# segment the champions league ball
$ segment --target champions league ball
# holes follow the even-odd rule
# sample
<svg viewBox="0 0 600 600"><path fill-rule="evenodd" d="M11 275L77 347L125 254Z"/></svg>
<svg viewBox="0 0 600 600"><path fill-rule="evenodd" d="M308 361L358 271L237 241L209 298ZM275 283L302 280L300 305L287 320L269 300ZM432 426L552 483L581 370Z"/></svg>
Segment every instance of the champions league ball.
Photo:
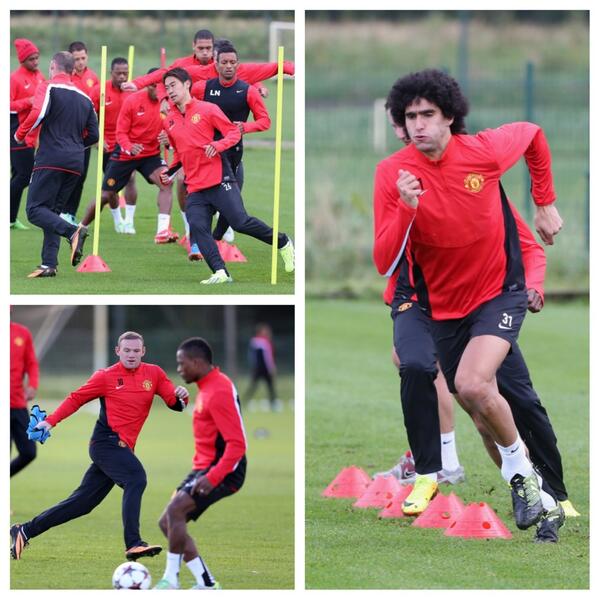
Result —
<svg viewBox="0 0 600 600"><path fill-rule="evenodd" d="M113 588L118 589L132 589L146 590L150 588L151 584L151 576L147 568L142 564L135 562L126 562L117 567L113 574L112 581Z"/></svg>

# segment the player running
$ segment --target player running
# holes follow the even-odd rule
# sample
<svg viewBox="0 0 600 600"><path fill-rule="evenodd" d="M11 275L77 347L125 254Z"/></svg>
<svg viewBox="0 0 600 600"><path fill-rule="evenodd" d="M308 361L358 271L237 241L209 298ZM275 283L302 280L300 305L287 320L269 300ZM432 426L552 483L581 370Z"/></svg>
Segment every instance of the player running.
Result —
<svg viewBox="0 0 600 600"><path fill-rule="evenodd" d="M29 184L34 163L34 154L39 131L36 129L29 133L23 142L19 143L14 139L14 135L20 124L24 122L32 107L34 95L39 84L46 80L39 68L39 51L36 45L28 39L20 38L14 42L20 66L10 75L10 162L11 168L10 191L10 229L25 230L30 229L17 219L23 191Z"/></svg>
<svg viewBox="0 0 600 600"><path fill-rule="evenodd" d="M212 504L239 491L244 482L247 462L246 455L247 444L237 391L232 381L213 364L212 349L203 338L191 338L180 344L177 354L178 372L186 383L197 383L199 390L194 408L193 425L195 448L192 470L179 486L159 520L159 526L168 539L169 549L163 578L156 584L155 589L179 589L179 569L183 560L197 581L192 589L220 589L220 585L214 578L200 555L193 539L187 531L187 523L192 520L196 521Z"/></svg>
<svg viewBox="0 0 600 600"><path fill-rule="evenodd" d="M216 104L232 122L238 126L242 135L239 143L227 150L224 155L229 162L238 185L241 191L243 184L244 177L243 168L243 135L250 133L268 130L271 124L271 120L263 100L257 89L237 77L239 63L237 51L232 44L220 44L217 49L215 66L219 76L215 79L198 81L192 86L191 93L193 97ZM229 226L224 216L220 215L212 236L217 240L222 239ZM251 111L254 121L247 121Z"/></svg>
<svg viewBox="0 0 600 600"><path fill-rule="evenodd" d="M190 96L191 80L186 70L177 68L165 73L164 82L168 95L174 106L169 112L163 124L174 152L173 163L169 169L164 169L162 179L165 183L173 177L179 168L183 166L188 194L186 202L186 212L192 240L198 244L201 253L213 274L209 279L203 280L202 284L219 284L232 282L211 232L211 223L214 212L218 211L223 214L234 230L251 236L268 244L273 244L273 230L263 222L247 214L242 203L241 196L229 163L220 153L237 144L241 137L240 129L230 121L216 105L194 99ZM294 271L294 248L291 240L286 234L280 233L277 242L286 272ZM215 141L215 131L219 131L223 138Z"/></svg>
<svg viewBox="0 0 600 600"><path fill-rule="evenodd" d="M375 235L374 260L380 273L392 274L402 256L409 236L411 244L408 260L415 276L415 284L420 304L431 314L432 331L441 365L450 390L457 393L491 434L502 458L502 477L511 484L515 517L518 528L525 529L539 522L545 514L544 498L540 494L540 483L527 456L508 405L496 388L496 372L516 341L527 307L523 268L514 218L499 190L499 177L524 154L532 177L537 229L545 243L551 243L562 222L553 204L555 199L550 168L550 155L544 135L538 126L527 123L514 123L473 136L461 135L468 108L456 81L440 71L428 70L410 75L396 82L389 97L389 105L395 122L405 127L413 143L378 164L375 178ZM423 496L435 494L436 472L421 474L417 481Z"/></svg>
<svg viewBox="0 0 600 600"><path fill-rule="evenodd" d="M141 362L146 350L141 334L129 331L120 335L115 351L120 360L116 364L95 372L87 383L71 393L52 414L37 424L36 428L47 432L79 409L82 405L96 398L100 399L100 413L90 441L89 452L92 463L86 472L79 487L66 499L25 523L13 525L10 530L11 540L11 557L20 560L23 549L31 540L51 528L87 514L100 504L116 484L123 489L122 514L127 559L136 560L145 556L153 556L161 552L161 546L148 544L142 540L139 529L142 496L146 486L146 472L134 452L136 441L151 408L154 395L160 396L171 410L183 411L188 401L188 391L182 386L175 387L158 365Z"/></svg>
<svg viewBox="0 0 600 600"><path fill-rule="evenodd" d="M118 115L116 137L117 144L106 169L102 185L101 207L108 203L113 211L118 210L118 193L129 182L131 175L138 170L149 183L156 185L159 189L157 200L159 210L155 243L167 243L177 241L178 235L170 230L170 215L172 200L169 182L163 184L159 175L167 165L161 156L158 136L162 128L162 118L160 112L160 103L156 93L156 85L150 85L145 89L127 96ZM95 205L90 204L82 221L87 226L95 217ZM133 210L129 222L133 229ZM117 218L113 214L117 229Z"/></svg>
<svg viewBox="0 0 600 600"><path fill-rule="evenodd" d="M127 81L129 73L129 66L126 58L116 57L111 61L110 78L105 85L105 110L104 133L102 161L102 169L105 174L111 156L117 146L116 134L118 117L124 101L128 96L129 92L123 92L120 87L123 82ZM134 172L125 186L124 193L126 202L125 211L125 221L123 219L118 202L118 198L109 203L110 211L113 217L115 229L118 233L136 234L133 222L137 199L137 191ZM100 103L100 86L98 85L92 90L91 97L96 111L99 115ZM95 206L95 201L90 204Z"/></svg>

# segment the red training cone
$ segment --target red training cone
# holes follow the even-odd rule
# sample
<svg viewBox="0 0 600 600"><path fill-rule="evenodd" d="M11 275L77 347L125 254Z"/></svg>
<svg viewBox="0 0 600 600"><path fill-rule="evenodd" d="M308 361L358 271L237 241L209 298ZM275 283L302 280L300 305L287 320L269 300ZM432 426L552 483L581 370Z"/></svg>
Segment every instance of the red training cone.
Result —
<svg viewBox="0 0 600 600"><path fill-rule="evenodd" d="M433 528L446 528L454 522L455 522L465 509L464 505L460 498L452 491L449 496L438 493L426 509L412 524L414 527Z"/></svg>
<svg viewBox="0 0 600 600"><path fill-rule="evenodd" d="M378 518L407 518L402 509L402 505L405 499L409 496L413 489L413 485L401 485L400 489L378 514Z"/></svg>
<svg viewBox="0 0 600 600"><path fill-rule="evenodd" d="M400 489L401 487L397 479L391 476L380 476L376 477L364 493L352 506L359 508L383 508L388 504Z"/></svg>
<svg viewBox="0 0 600 600"><path fill-rule="evenodd" d="M357 498L361 496L368 487L371 482L369 475L363 470L355 466L344 468L340 472L321 494L323 497L348 498Z"/></svg>
<svg viewBox="0 0 600 600"><path fill-rule="evenodd" d="M232 244L220 240L216 242L218 247L219 252L222 258L226 262L248 262L247 259L239 249L238 247Z"/></svg>
<svg viewBox="0 0 600 600"><path fill-rule="evenodd" d="M79 266L77 269L78 272L86 273L93 272L110 272L111 270L108 266L103 260L100 256L92 255L88 255L85 259Z"/></svg>
<svg viewBox="0 0 600 600"><path fill-rule="evenodd" d="M459 517L445 530L444 535L448 536L470 538L497 538L512 539L512 534L494 511L488 504L482 502L480 503L472 503L467 506Z"/></svg>

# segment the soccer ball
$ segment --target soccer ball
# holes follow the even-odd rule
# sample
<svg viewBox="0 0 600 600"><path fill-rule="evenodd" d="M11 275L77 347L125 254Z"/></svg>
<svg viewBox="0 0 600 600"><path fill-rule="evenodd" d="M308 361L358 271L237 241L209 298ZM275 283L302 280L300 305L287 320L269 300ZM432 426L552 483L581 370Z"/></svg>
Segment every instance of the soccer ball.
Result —
<svg viewBox="0 0 600 600"><path fill-rule="evenodd" d="M150 588L151 584L151 576L147 568L142 564L135 562L127 562L118 566L114 571L112 579L113 588L118 589L135 589L146 590Z"/></svg>

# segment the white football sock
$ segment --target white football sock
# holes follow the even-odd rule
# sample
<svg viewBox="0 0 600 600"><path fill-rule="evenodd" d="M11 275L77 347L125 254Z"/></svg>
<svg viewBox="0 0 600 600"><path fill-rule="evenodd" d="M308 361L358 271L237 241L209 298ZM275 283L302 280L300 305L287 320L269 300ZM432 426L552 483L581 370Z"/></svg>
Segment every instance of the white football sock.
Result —
<svg viewBox="0 0 600 600"><path fill-rule="evenodd" d="M126 216L126 222L133 224L134 222L134 216L136 209L136 205L132 205L126 204L125 208Z"/></svg>
<svg viewBox="0 0 600 600"><path fill-rule="evenodd" d="M157 229L157 233L159 233L163 231L168 230L170 222L170 216L169 214L165 214L160 213L158 214Z"/></svg>
<svg viewBox="0 0 600 600"><path fill-rule="evenodd" d="M122 217L120 208L118 207L114 209L111 208L110 211L113 217L114 223L115 225L119 225L122 221Z"/></svg>
<svg viewBox="0 0 600 600"><path fill-rule="evenodd" d="M189 224L186 216L185 211L181 211L180 210L185 229L185 236L189 238L190 233Z"/></svg>
<svg viewBox="0 0 600 600"><path fill-rule="evenodd" d="M181 562L183 555L169 552L167 552L166 568L164 573L163 578L168 580L172 585L177 586L178 584L178 576Z"/></svg>
<svg viewBox="0 0 600 600"><path fill-rule="evenodd" d="M501 473L506 482L510 482L514 475L519 474L526 478L533 472L533 468L525 453L525 448L519 436L514 443L506 447L496 444L502 460Z"/></svg>
<svg viewBox="0 0 600 600"><path fill-rule="evenodd" d="M204 576L205 572L208 576L209 581L213 584L214 580L210 572L200 557L199 555L191 561L186 563L187 566L195 578L197 583L201 585L207 585Z"/></svg>
<svg viewBox="0 0 600 600"><path fill-rule="evenodd" d="M457 454L455 440L455 434L453 430L447 433L441 433L441 449L442 469L449 471L455 471L460 467L460 463Z"/></svg>
<svg viewBox="0 0 600 600"><path fill-rule="evenodd" d="M556 508L557 504L555 500L549 493L545 492L542 488L543 481L541 476L536 472L536 475L538 482L540 490L540 494L543 506L545 510L551 510Z"/></svg>

